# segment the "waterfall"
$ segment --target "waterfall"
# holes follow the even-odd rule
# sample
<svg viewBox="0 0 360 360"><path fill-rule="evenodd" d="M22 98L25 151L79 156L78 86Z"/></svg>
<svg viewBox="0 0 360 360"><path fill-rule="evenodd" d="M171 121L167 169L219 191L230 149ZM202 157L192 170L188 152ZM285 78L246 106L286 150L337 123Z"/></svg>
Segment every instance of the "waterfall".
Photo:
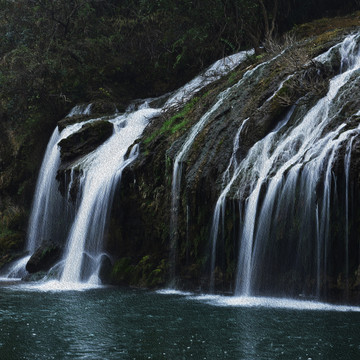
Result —
<svg viewBox="0 0 360 360"><path fill-rule="evenodd" d="M350 185L349 182L349 178L351 159L351 154L353 143L354 137L352 137L348 143L346 149L345 159L344 163L345 179L345 276L347 287L349 282L349 225L350 227L349 220L349 189Z"/></svg>
<svg viewBox="0 0 360 360"><path fill-rule="evenodd" d="M174 285L175 277L175 270L178 235L178 222L179 212L180 196L182 172L182 165L186 158L196 138L227 98L228 94L234 89L240 88L244 82L252 76L258 76L263 68L270 62L274 61L277 58L273 58L268 62L261 64L250 70L246 71L242 78L238 83L227 89L218 95L215 103L200 119L190 130L181 148L178 152L175 158L173 168L171 191L171 204L170 227L170 274L172 285ZM253 51L249 52L242 52L239 61L244 60L247 54L253 53ZM220 68L222 75L225 71Z"/></svg>
<svg viewBox="0 0 360 360"><path fill-rule="evenodd" d="M239 149L240 141L240 136L246 123L247 123L248 119L245 119L242 123L237 132L234 138L233 151L227 168L224 173L222 177L222 191L216 203L214 212L213 217L211 231L211 237L210 241L212 249L211 255L210 284L210 292L214 292L214 275L216 255L216 249L217 241L219 234L220 217L222 217L222 225L221 234L224 235L224 228L225 206L226 198L232 186L238 175L238 168L237 153Z"/></svg>
<svg viewBox="0 0 360 360"><path fill-rule="evenodd" d="M174 281L175 275L176 254L176 250L178 238L178 217L180 197L180 193L182 170L182 163L193 143L196 137L203 128L213 113L219 108L230 89L230 88L220 94L216 103L205 115L201 117L200 121L193 126L179 153L177 155L174 161L171 190L171 207L170 230L170 265L171 267L170 274L172 281Z"/></svg>
<svg viewBox="0 0 360 360"><path fill-rule="evenodd" d="M35 191L35 195L28 227L26 246L26 251L30 254L32 254L41 242L41 240L48 237L52 228L47 225L45 214L49 212L53 213L54 208L51 201L53 197L57 196L57 189L55 176L60 160L60 156L56 145L60 138L58 129L56 128L53 133L48 144L40 170ZM11 278L18 277L24 273L26 264L30 257L28 254L27 256L20 259L13 264L12 265L5 276Z"/></svg>
<svg viewBox="0 0 360 360"><path fill-rule="evenodd" d="M56 127L48 144L41 167L37 182L27 235L27 250L31 255L40 245L43 240L51 240L60 242L64 240L62 235L67 226L69 210L69 204L61 195L59 191L59 185L56 179L56 175L60 164L60 151L58 145L60 141L80 129L83 123L79 123L68 126L60 134L57 127Z"/></svg>
<svg viewBox="0 0 360 360"><path fill-rule="evenodd" d="M316 295L320 296L324 278L328 270L327 257L329 250L328 242L331 214L331 201L335 182L332 168L339 150L343 145L347 146L346 173L348 175L351 147L354 137L359 135L360 127L354 128L348 127L346 123L336 124L337 102L341 97L341 88L352 80L360 69L360 56L357 44L360 35L350 35L341 44L334 47L317 59L325 62L332 51L339 51L342 59L342 72L330 81L328 93L313 106L303 118L298 119L290 112L280 126L254 145L239 164L236 172L237 182L250 185L250 194L246 196L243 187L239 187L237 196L240 200L246 197L240 241L235 294L248 296L266 288L266 283L279 269L274 269L272 258L280 255L273 253L271 244L276 238L276 228L295 221L299 234L289 234L287 246L292 246L294 255L298 250L299 256L313 257L316 263L308 265L307 272L313 274L316 279ZM278 258L280 270L285 268L292 261L296 267L303 260L299 257L294 259ZM217 232L218 220L223 191L218 200L214 214L215 223L213 231ZM321 195L317 186L322 181ZM233 178L226 185L232 188ZM216 235L213 234L212 244L216 243ZM283 224L276 223L283 218ZM215 255L213 246L213 260Z"/></svg>
<svg viewBox="0 0 360 360"><path fill-rule="evenodd" d="M238 246L235 246L237 262L235 288L235 295L250 296L267 293L283 288L284 284L276 283L281 275L287 275L291 281L298 281L297 273L305 274L311 281L303 291L320 297L325 295L327 277L332 268L329 257L334 251L331 241L332 223L338 191L344 192L344 226L340 228L344 241L340 246L346 281L349 277L351 249L350 245L351 197L351 156L355 139L360 133L360 125L338 116L344 99L351 91L360 71L359 35L352 35L314 59L325 64L335 56L341 60L340 73L330 80L327 94L315 103L295 104L270 132L252 145L245 155L247 128L255 123L247 113L241 118L236 119L237 131L229 146L229 162L219 181L220 192L213 211L209 243L210 265L210 291L214 292L216 286L217 252L228 235L225 226L227 200L231 199L239 210L239 224L233 227ZM86 124L100 119L90 119L68 126L61 132L56 128L49 142L39 174L29 225L26 249L30 255L45 241L49 240L65 245L63 259L56 265L59 272L58 287L70 289L82 284L93 286L100 284L99 273L106 257L103 245L115 190L120 182L124 169L136 159L139 153L138 145L133 145L141 136L150 119L171 108L178 108L195 93L228 72L246 58L248 52L243 52L217 62L202 74L170 96L162 108L150 108L147 103L133 107L123 114L105 118L113 125L113 134L101 145L91 152L74 161L66 168L65 191L61 196L56 176L61 166L59 143L79 131ZM223 110L244 87L258 79L281 54L246 71L239 81L219 94L213 104L192 128L184 135L182 144L174 157L171 190L170 239L170 269L171 285L175 287L179 228L181 189L184 165L198 136ZM272 95L268 93L259 101L266 105L259 110L270 108L274 99L283 90L293 75L281 76L283 80ZM191 224L192 208L184 202L184 240L188 246L191 242L192 229ZM8 276L15 276L23 272L29 255L15 263ZM91 113L91 105L75 107L68 116ZM334 168L340 164L344 174L337 180ZM70 191L77 187L76 201ZM344 190L337 184L344 184Z"/></svg>
<svg viewBox="0 0 360 360"><path fill-rule="evenodd" d="M171 191L171 204L170 227L170 270L171 286L174 287L175 275L176 253L178 238L178 217L180 197L180 193L182 170L182 163L198 134L202 129L211 115L216 111L221 104L229 89L218 97L218 101L200 120L191 130L181 149L175 157L173 168ZM253 50L238 53L217 61L202 74L197 77L176 92L167 102L164 107L168 108L186 101L202 88L226 74L245 60L247 56L252 54Z"/></svg>
<svg viewBox="0 0 360 360"><path fill-rule="evenodd" d="M56 175L60 162L60 152L57 144L72 133L80 129L81 124L74 124L63 130L60 135L58 128L56 127L48 143L39 173L34 196L27 234L26 249L29 255L19 260L12 265L5 276L10 278L22 276L26 273L25 266L31 255L40 245L45 240L59 241L64 241L64 235L68 220L69 209L65 209L67 203L62 197L58 189L58 183L56 180ZM79 113L81 109L77 107L72 113Z"/></svg>
<svg viewBox="0 0 360 360"><path fill-rule="evenodd" d="M149 109L146 102L136 110L108 119L114 126L113 135L104 143L95 150L74 163L70 172L70 179L66 196L61 196L56 176L60 165L60 157L59 142L80 130L84 124L98 120L92 119L67 126L60 134L56 127L48 144L39 175L36 188L29 224L27 242L27 250L30 255L20 260L12 266L8 276L12 277L25 272L25 266L30 256L40 245L44 241L49 240L67 244L63 259L59 266L64 268L59 281L49 287L64 289L78 288L82 284L98 285L100 281L98 275L103 257L103 239L115 189L120 180L123 169L138 157L138 145L134 145L128 157L124 156L128 149L142 133L150 118L160 113L158 109ZM71 203L69 194L74 178L75 168L80 174L80 181L79 192L75 206ZM90 114L90 105L76 107L69 113L68 117L81 114Z"/></svg>
<svg viewBox="0 0 360 360"><path fill-rule="evenodd" d="M111 138L76 165L81 168L83 173L81 178L79 191L81 195L77 212L68 237L65 258L64 270L60 281L64 283L73 283L84 282L99 284L98 274L101 263L103 239L115 189L120 180L123 169L136 159L138 152L138 146L134 146L128 158L125 157L127 150L141 134L149 119L159 113L158 109L144 108L131 113L119 116L110 121L114 124L114 133Z"/></svg>

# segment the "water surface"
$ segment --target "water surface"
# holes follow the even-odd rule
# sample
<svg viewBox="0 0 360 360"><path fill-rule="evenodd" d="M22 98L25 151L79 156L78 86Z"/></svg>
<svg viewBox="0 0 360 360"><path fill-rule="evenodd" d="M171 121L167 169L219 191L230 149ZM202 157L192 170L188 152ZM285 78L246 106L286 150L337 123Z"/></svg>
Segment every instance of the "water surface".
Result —
<svg viewBox="0 0 360 360"><path fill-rule="evenodd" d="M80 291L29 291L15 285L0 288L0 359L8 360L31 359L244 359L306 359L360 359L360 314L357 308L340 308L314 305L306 310L299 310L298 304L286 307L286 303L273 307L270 300L259 301L251 306L251 299L244 301L234 298L202 296L165 291L159 293L130 289L108 288Z"/></svg>

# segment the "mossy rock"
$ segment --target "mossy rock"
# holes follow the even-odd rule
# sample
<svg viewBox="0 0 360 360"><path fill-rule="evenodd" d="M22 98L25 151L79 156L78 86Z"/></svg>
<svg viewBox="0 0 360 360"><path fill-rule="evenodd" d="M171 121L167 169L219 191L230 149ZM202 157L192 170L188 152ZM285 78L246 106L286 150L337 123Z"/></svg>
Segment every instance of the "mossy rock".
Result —
<svg viewBox="0 0 360 360"><path fill-rule="evenodd" d="M36 273L40 271L47 271L60 260L62 253L62 248L58 245L52 242L48 241L42 244L34 253L31 257L26 265L26 270L30 273Z"/></svg>
<svg viewBox="0 0 360 360"><path fill-rule="evenodd" d="M167 263L165 259L163 259L156 265L151 261L153 261L150 255L146 255L135 265L133 264L132 259L128 257L124 257L117 260L112 269L110 277L110 282L113 284L118 285L122 284L133 285L152 288L160 286L165 284L165 279L167 271Z"/></svg>
<svg viewBox="0 0 360 360"><path fill-rule="evenodd" d="M8 231L8 232L0 234L0 253L5 254L12 252L21 250L24 246L25 242L25 237L23 233L19 232L14 232Z"/></svg>
<svg viewBox="0 0 360 360"><path fill-rule="evenodd" d="M134 272L134 267L131 263L131 259L128 257L123 257L116 261L112 269L110 277L110 282L115 285L117 285L125 283L129 283L132 276L133 270Z"/></svg>
<svg viewBox="0 0 360 360"><path fill-rule="evenodd" d="M335 34L340 31L340 29L355 27L359 26L360 20L360 12L355 12L357 13L350 14L346 16L330 18L326 18L326 17L319 19L300 25L295 26L292 31L299 38L304 38L312 36L319 35L322 37L322 41L324 42L324 36L327 39Z"/></svg>

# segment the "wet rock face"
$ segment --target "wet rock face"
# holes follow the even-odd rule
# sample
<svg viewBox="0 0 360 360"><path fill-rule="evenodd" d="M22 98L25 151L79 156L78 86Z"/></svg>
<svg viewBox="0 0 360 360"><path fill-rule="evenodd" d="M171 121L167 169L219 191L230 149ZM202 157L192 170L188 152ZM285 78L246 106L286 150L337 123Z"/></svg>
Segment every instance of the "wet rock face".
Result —
<svg viewBox="0 0 360 360"><path fill-rule="evenodd" d="M111 136L113 132L113 125L107 121L101 120L85 124L79 131L73 134L67 138L59 142L61 158L62 162L70 162L89 153L94 150Z"/></svg>
<svg viewBox="0 0 360 360"><path fill-rule="evenodd" d="M94 102L93 101L91 108L91 112L92 114L111 115L115 113L118 110L116 105L112 102L102 100L98 100ZM120 105L117 106L120 107L120 110L124 110L124 107Z"/></svg>
<svg viewBox="0 0 360 360"><path fill-rule="evenodd" d="M41 271L47 271L60 260L62 253L62 248L57 244L48 240L47 242L43 242L41 246L37 249L31 257L26 265L26 270L30 273L35 273Z"/></svg>

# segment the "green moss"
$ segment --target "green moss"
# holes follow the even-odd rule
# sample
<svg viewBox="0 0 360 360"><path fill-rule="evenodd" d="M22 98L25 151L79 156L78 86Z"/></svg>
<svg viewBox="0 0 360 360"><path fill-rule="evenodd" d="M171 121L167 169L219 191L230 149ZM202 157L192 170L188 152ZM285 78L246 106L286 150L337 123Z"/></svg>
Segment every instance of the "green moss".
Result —
<svg viewBox="0 0 360 360"><path fill-rule="evenodd" d="M6 229L7 230L1 229L0 236L0 254L8 254L9 252L18 251L24 246L24 238L23 234L19 232L16 232Z"/></svg>
<svg viewBox="0 0 360 360"><path fill-rule="evenodd" d="M237 79L237 74L236 72L232 72L229 77L227 83L228 81L228 85L230 86L236 83Z"/></svg>
<svg viewBox="0 0 360 360"><path fill-rule="evenodd" d="M162 259L156 269L152 270L147 280L147 285L150 287L155 287L164 284L165 280L165 276L167 268L167 263L165 259Z"/></svg>
<svg viewBox="0 0 360 360"><path fill-rule="evenodd" d="M173 134L180 130L186 126L188 121L187 120L183 120L183 121L177 124L171 129L171 133Z"/></svg>
<svg viewBox="0 0 360 360"><path fill-rule="evenodd" d="M112 271L110 277L112 283L115 284L125 283L129 283L133 273L135 267L131 264L131 259L127 257L124 257L117 260L112 269Z"/></svg>
<svg viewBox="0 0 360 360"><path fill-rule="evenodd" d="M167 263L165 259L163 259L156 265L154 264L150 255L144 255L141 259L136 265L133 264L131 258L127 257L121 258L117 261L113 267L111 274L111 282L114 284L123 284L138 285L152 288L164 284L165 280L165 276L167 268Z"/></svg>
<svg viewBox="0 0 360 360"><path fill-rule="evenodd" d="M173 134L185 127L188 121L188 115L193 109L195 105L199 100L199 97L194 97L187 103L185 105L181 110L171 117L164 122L160 129L157 130L144 140L144 144L149 144L157 137L168 133ZM181 121L179 124L179 119Z"/></svg>

